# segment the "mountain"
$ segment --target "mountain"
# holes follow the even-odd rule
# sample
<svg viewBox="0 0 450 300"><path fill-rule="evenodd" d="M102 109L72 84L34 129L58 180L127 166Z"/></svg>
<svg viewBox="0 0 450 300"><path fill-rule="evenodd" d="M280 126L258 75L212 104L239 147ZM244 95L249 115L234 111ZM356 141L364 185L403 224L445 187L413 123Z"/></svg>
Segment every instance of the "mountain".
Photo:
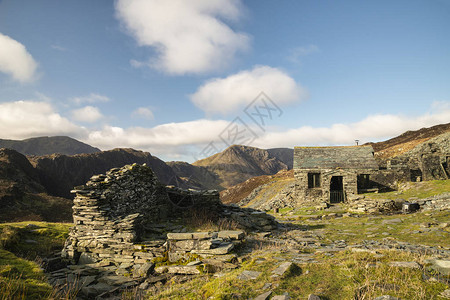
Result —
<svg viewBox="0 0 450 300"><path fill-rule="evenodd" d="M233 145L223 151L212 156L195 162L191 165L198 167L202 167L204 168L216 176L216 185L225 188L232 186L255 176L268 175L274 174L283 169L289 169L289 165L278 158L268 150L261 149L253 147L237 145ZM279 151L273 151L278 154L285 152Z"/></svg>
<svg viewBox="0 0 450 300"><path fill-rule="evenodd" d="M166 164L171 167L174 172L178 175L185 184L191 188L198 189L214 189L221 190L224 188L219 184L220 178L215 173L209 170L205 167L192 165L186 162L173 161L171 162L167 162Z"/></svg>
<svg viewBox="0 0 450 300"><path fill-rule="evenodd" d="M91 176L105 172L112 168L121 167L127 164L137 163L142 164L146 163L153 170L160 181L165 184L170 184L177 185L178 182L182 182L172 169L161 160L147 152L139 151L132 149L113 149L113 150L87 154L80 154L71 156L58 154L36 157L29 157L39 175L40 181L50 195L68 198L74 197L70 193L74 186L85 184ZM186 186L182 183L181 187Z"/></svg>
<svg viewBox="0 0 450 300"><path fill-rule="evenodd" d="M56 136L52 137L39 137L22 140L8 140L0 139L0 148L6 148L13 149L25 155L35 155L37 156L48 155L56 153L67 155L72 155L86 153L93 153L100 152L101 150L66 136Z"/></svg>
<svg viewBox="0 0 450 300"><path fill-rule="evenodd" d="M66 221L70 221L72 218L71 208L73 204L71 200L50 196L46 194L46 190L40 182L38 172L33 167L25 156L12 149L0 148L0 222L28 220L40 220L56 222ZM56 210L59 214L54 214Z"/></svg>

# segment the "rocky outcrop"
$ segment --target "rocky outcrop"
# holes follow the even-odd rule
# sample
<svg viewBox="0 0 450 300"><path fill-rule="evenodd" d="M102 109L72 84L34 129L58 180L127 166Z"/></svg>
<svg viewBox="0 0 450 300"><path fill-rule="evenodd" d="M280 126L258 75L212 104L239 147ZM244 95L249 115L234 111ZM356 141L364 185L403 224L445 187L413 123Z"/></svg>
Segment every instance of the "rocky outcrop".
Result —
<svg viewBox="0 0 450 300"><path fill-rule="evenodd" d="M19 221L26 220L49 221L58 222L71 220L71 201L57 197L53 197L45 194L45 189L39 179L39 175L30 163L25 156L12 149L1 148L0 151L0 220L4 221ZM54 211L59 211L59 214L55 214Z"/></svg>

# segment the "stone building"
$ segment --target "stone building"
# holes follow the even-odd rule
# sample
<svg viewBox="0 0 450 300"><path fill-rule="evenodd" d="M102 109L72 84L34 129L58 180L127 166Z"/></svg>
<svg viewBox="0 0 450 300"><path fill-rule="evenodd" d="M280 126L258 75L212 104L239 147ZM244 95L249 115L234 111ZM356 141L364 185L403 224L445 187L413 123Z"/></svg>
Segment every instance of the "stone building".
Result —
<svg viewBox="0 0 450 300"><path fill-rule="evenodd" d="M295 196L299 204L327 202L327 203L346 202L356 199L355 195L365 192L392 191L397 189L399 183L411 181L434 180L449 179L450 173L450 133L445 133L418 145L406 153L384 160L375 158L372 146L320 147L295 147L294 154Z"/></svg>
<svg viewBox="0 0 450 300"><path fill-rule="evenodd" d="M378 165L374 158L374 152L372 146L351 146L349 147L295 147L294 152L294 174L296 181L296 195L300 202L344 202L351 195L355 195L359 191L371 188L370 181L370 175L379 169Z"/></svg>

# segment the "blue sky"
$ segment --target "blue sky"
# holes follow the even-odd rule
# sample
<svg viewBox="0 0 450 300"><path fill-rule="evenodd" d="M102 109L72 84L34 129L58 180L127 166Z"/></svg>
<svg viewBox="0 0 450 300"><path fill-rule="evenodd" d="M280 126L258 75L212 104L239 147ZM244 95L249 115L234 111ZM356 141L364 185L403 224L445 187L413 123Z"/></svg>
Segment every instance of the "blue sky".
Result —
<svg viewBox="0 0 450 300"><path fill-rule="evenodd" d="M450 0L409 1L298 1L176 0L62 1L0 0L0 139L19 139L48 135L68 135L105 150L117 147L129 147L148 151L165 160L185 160L190 162L220 150L232 143L242 143L262 148L291 147L298 145L350 145L358 138L361 142L376 141L395 136L405 131L450 122Z"/></svg>

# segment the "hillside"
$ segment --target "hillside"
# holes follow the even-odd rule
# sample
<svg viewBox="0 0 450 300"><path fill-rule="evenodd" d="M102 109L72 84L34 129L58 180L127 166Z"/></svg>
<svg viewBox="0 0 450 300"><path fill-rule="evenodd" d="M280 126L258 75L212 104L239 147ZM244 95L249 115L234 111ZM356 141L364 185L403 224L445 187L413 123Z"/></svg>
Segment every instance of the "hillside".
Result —
<svg viewBox="0 0 450 300"><path fill-rule="evenodd" d="M207 168L206 169L213 173L218 177L217 184L225 188L232 186L255 176L268 175L274 174L284 169L289 169L288 165L266 150L253 147L237 145L233 145L223 151L212 156L193 163L194 166Z"/></svg>
<svg viewBox="0 0 450 300"><path fill-rule="evenodd" d="M415 131L408 131L398 136L388 140L382 142L372 143L368 143L374 148L376 157L381 159L385 159L403 154L411 150L418 145L432 138L447 132L450 132L450 123L442 124L427 128L423 128Z"/></svg>
<svg viewBox="0 0 450 300"><path fill-rule="evenodd" d="M48 196L44 187L41 185L38 172L32 166L25 156L11 149L2 148L0 151L0 222L24 220L66 221L72 220L71 211L72 201L56 197ZM57 214L53 213L56 211L60 212Z"/></svg>
<svg viewBox="0 0 450 300"><path fill-rule="evenodd" d="M101 150L66 136L55 136L53 137L39 137L22 140L8 140L0 139L0 148L8 148L13 149L25 155L37 155L35 156L49 155L55 153L70 155L101 152Z"/></svg>
<svg viewBox="0 0 450 300"><path fill-rule="evenodd" d="M205 167L192 165L186 162L176 161L168 162L166 164L171 167L174 172L181 178L182 182L191 188L200 189L215 189L219 190L224 189L218 183L219 179L217 175L209 170Z"/></svg>
<svg viewBox="0 0 450 300"><path fill-rule="evenodd" d="M181 181L170 167L161 160L147 152L139 151L131 149L114 149L109 151L105 151L89 154L82 154L70 156L57 154L30 158L38 173L43 186L45 187L49 194L66 198L72 198L70 191L75 186L81 185L87 182L90 177L97 174L104 173L109 169L134 163L143 164L145 163L152 168L158 178L162 183L176 185Z"/></svg>

